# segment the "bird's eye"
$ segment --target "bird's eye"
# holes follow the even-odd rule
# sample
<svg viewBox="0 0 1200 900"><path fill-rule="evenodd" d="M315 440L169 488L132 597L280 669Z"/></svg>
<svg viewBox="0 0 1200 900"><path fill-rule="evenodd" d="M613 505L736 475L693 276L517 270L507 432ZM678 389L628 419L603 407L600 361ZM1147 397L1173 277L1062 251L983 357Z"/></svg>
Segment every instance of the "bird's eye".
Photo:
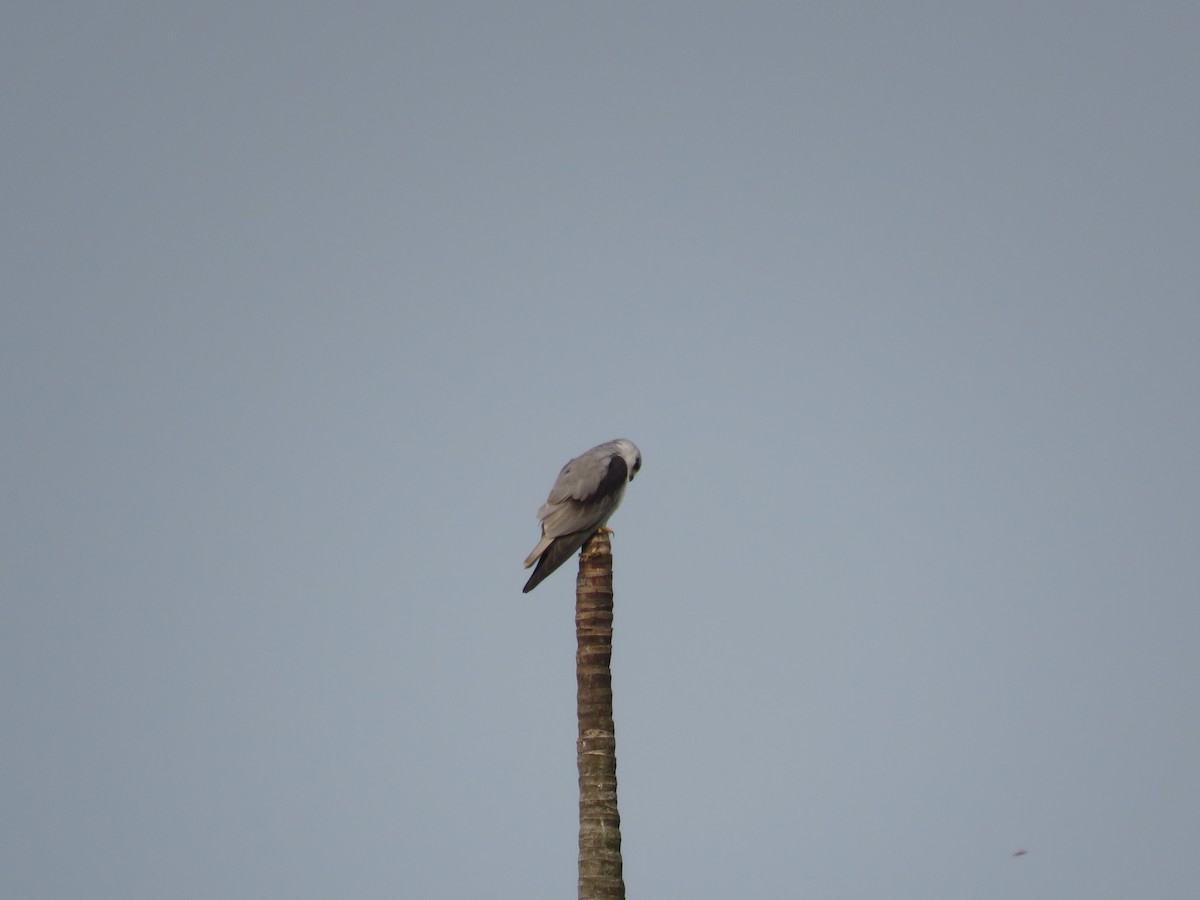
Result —
<svg viewBox="0 0 1200 900"><path fill-rule="evenodd" d="M635 461L631 470L636 474L640 469L642 462L641 458L639 456Z"/></svg>

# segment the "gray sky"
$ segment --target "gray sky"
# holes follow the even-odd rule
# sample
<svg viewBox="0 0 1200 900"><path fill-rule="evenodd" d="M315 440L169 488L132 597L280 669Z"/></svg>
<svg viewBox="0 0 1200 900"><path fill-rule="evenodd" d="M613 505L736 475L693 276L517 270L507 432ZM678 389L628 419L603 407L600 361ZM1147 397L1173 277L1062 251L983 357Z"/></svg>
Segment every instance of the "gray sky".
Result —
<svg viewBox="0 0 1200 900"><path fill-rule="evenodd" d="M1194 899L1200 881L1199 530L1200 8L1194 3L480 3L308 4L10 4L0 30L4 293L0 331L2 793L0 898L561 898L576 884L573 563L523 598L521 560L538 538L534 515L563 461L597 442L627 435L646 460L617 517L615 690L626 874L631 897Z"/></svg>

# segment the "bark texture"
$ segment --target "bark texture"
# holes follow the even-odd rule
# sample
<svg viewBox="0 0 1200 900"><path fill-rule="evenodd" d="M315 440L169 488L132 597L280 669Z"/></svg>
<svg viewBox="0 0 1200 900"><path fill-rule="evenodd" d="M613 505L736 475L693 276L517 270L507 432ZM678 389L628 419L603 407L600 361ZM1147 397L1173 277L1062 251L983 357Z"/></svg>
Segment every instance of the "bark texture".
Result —
<svg viewBox="0 0 1200 900"><path fill-rule="evenodd" d="M612 702L611 664L613 605L611 542L606 532L596 532L583 547L577 581L576 625L577 635L577 702L578 724L577 754L580 795L579 863L578 900L625 900L617 792L615 731Z"/></svg>

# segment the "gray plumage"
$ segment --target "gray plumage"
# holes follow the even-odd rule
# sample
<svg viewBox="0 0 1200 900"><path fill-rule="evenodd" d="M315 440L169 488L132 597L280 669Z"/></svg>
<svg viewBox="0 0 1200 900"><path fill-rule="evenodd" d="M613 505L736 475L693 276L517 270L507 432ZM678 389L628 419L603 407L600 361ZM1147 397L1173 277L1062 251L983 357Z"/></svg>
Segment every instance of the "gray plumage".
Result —
<svg viewBox="0 0 1200 900"><path fill-rule="evenodd" d="M543 535L524 563L526 568L538 564L522 591L528 593L576 552L596 530L604 526L621 502L626 484L634 479L641 466L641 454L635 444L625 439L617 439L597 446L569 461L562 469L538 515Z"/></svg>

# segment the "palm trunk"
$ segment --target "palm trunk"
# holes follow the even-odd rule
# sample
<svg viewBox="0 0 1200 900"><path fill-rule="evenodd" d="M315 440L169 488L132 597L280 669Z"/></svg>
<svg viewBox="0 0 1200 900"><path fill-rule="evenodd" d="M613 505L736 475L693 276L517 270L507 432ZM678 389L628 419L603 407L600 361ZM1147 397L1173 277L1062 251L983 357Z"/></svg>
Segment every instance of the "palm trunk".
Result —
<svg viewBox="0 0 1200 900"><path fill-rule="evenodd" d="M611 543L608 534L600 530L583 547L577 584L576 626L577 632L577 698L578 730L577 753L580 795L579 863L578 900L625 900L617 794L615 729L612 710L611 661L613 606Z"/></svg>

